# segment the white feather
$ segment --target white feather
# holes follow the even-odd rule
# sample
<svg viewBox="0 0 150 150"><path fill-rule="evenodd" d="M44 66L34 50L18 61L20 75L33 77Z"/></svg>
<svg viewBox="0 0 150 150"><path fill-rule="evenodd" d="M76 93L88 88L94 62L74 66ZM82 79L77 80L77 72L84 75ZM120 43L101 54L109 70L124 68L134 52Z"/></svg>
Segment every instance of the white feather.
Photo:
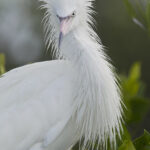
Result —
<svg viewBox="0 0 150 150"><path fill-rule="evenodd" d="M122 114L121 98L117 80L112 66L109 62L98 37L92 28L93 20L91 16L92 12L92 0L75 1L63 0L45 0L42 8L46 8L45 26L46 38L46 43L50 48L51 44L58 59L62 58L66 60L59 60L40 63L25 66L21 68L12 71L3 76L0 80L0 128L1 132L0 141L0 148L4 150L58 150L66 150L84 137L84 141L83 148L89 145L90 140L93 146L95 141L98 139L98 144L105 148L107 144L107 140L110 139L110 144L115 146L116 142L116 134L120 135L121 128ZM60 14L64 16L71 13L75 8L77 12L77 15L73 22L67 35L64 36L60 50L58 46L59 30L59 22L56 16L56 13Z"/></svg>
<svg viewBox="0 0 150 150"><path fill-rule="evenodd" d="M9 149L18 150L26 150L38 142L44 142L47 136L49 130L53 128L58 124L62 124L63 127L68 122L71 114L72 108L72 103L71 99L72 93L72 76L73 72L68 62L62 61L53 61L51 62L39 63L22 67L14 70L10 72L3 76L0 80L0 91L1 95L0 100L0 134L1 132L0 141L0 148L4 150L11 150ZM64 128L59 125L57 128L57 132L53 132L53 137L56 137L51 141L53 141L57 138L58 132L62 132ZM64 145L66 140L64 136Z"/></svg>

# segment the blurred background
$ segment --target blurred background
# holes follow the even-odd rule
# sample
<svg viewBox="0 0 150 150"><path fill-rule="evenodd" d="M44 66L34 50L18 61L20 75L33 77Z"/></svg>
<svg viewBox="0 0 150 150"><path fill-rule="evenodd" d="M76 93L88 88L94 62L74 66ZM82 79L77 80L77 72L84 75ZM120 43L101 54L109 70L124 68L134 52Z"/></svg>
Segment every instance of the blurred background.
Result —
<svg viewBox="0 0 150 150"><path fill-rule="evenodd" d="M126 117L127 121L126 125L132 136L131 138L134 138L142 134L144 129L150 130L150 99L149 101L150 93L150 32L150 4L149 0L97 0L95 3L96 11L98 12L95 16L97 23L97 32L101 38L102 42L106 49L107 54L111 57L113 64L116 68L118 73L122 80L123 92L123 96L126 101L132 100L130 102L126 102L130 110ZM44 45L44 35L42 29L42 25L41 21L43 16L43 12L39 9L40 3L36 0L0 0L0 53L4 53L6 60L6 69L7 71L16 67L21 66L26 64L44 60L51 59L50 53L46 53ZM3 59L5 57L1 57L1 64ZM136 106L137 110L134 110Z"/></svg>

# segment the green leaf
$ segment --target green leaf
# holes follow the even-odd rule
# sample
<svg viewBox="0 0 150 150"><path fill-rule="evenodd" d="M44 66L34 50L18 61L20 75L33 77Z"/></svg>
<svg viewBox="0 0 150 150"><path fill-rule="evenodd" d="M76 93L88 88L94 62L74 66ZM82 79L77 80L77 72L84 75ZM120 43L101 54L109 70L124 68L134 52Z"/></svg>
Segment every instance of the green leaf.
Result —
<svg viewBox="0 0 150 150"><path fill-rule="evenodd" d="M141 75L141 64L139 62L135 62L137 63L134 63L130 70L129 77L130 80L136 80L140 79Z"/></svg>
<svg viewBox="0 0 150 150"><path fill-rule="evenodd" d="M148 31L150 34L150 1L147 1L146 14L146 18Z"/></svg>
<svg viewBox="0 0 150 150"><path fill-rule="evenodd" d="M141 96L142 93L140 92L144 92L142 90L144 86L140 81L139 78L140 80L141 74L141 67L140 63L136 62L138 63L136 63L132 66L130 70L129 75L128 77L123 77L122 75L122 90L125 101L127 101L131 99L133 97L137 96L139 93L139 91Z"/></svg>
<svg viewBox="0 0 150 150"><path fill-rule="evenodd" d="M131 68L129 72L129 73L128 77L124 76L121 76L122 82L122 89L124 100L124 102L127 108L125 111L126 121L128 124L132 123L136 123L142 120L144 116L147 112L150 107L150 103L148 99L144 98L143 95L145 87L145 85L140 81L141 73L141 64L138 62L136 62Z"/></svg>
<svg viewBox="0 0 150 150"><path fill-rule="evenodd" d="M134 143L134 144L136 148L136 150L150 150L150 133L148 131L144 130L144 134L140 137L135 140Z"/></svg>
<svg viewBox="0 0 150 150"><path fill-rule="evenodd" d="M127 140L125 140L121 146L120 146L118 150L136 150L132 142L133 141ZM142 149L141 148L141 150L142 150Z"/></svg>
<svg viewBox="0 0 150 150"><path fill-rule="evenodd" d="M124 140L131 140L131 136L129 132L125 126L124 124L123 126L123 130L124 132L122 138Z"/></svg>
<svg viewBox="0 0 150 150"><path fill-rule="evenodd" d="M4 72L5 74L5 58L4 54L1 54L0 52L0 74L1 76Z"/></svg>
<svg viewBox="0 0 150 150"><path fill-rule="evenodd" d="M123 0L129 14L132 18L135 18L136 16L136 12L132 5L129 1L130 0Z"/></svg>

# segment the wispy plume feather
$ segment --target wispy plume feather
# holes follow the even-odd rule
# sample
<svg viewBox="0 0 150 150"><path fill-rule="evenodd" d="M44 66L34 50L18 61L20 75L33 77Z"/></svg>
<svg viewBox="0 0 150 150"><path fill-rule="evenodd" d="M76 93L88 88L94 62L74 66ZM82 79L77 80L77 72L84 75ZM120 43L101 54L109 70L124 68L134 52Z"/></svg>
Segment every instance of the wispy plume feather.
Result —
<svg viewBox="0 0 150 150"><path fill-rule="evenodd" d="M71 115L76 117L78 128L81 132L80 140L84 139L83 146L83 150L86 146L87 150L90 146L94 147L95 141L99 140L98 141L98 145L105 149L107 148L107 141L109 140L112 149L116 149L116 134L120 137L122 120L122 115L123 113L121 99L121 94L118 83L117 78L114 72L114 69L110 63L108 58L103 49L100 39L97 34L94 30L95 26L95 21L92 15L96 13L93 8L93 4L94 0L79 0L80 7L82 8L81 11L82 22L83 28L77 32L74 35L78 42L78 44L75 43L70 49L77 53L65 53L65 57L72 58L72 62L79 72L77 79L77 83L75 91L74 99L74 113ZM45 3L40 7L46 9L44 21L45 40L48 49L51 46L57 58L60 58L60 54L58 46L58 36L57 27L54 26L56 23L54 11L52 9L50 4L54 1L46 0L39 0ZM82 49L77 45L81 45ZM71 40L70 43L73 43Z"/></svg>

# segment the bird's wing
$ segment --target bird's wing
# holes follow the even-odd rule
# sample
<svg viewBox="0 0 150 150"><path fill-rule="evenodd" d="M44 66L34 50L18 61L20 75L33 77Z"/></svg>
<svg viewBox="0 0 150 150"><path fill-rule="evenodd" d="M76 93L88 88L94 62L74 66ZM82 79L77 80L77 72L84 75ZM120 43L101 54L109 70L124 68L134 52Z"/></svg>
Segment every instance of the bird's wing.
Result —
<svg viewBox="0 0 150 150"><path fill-rule="evenodd" d="M0 134L1 132L0 141L0 149L7 150L21 150L28 149L34 144L47 138L48 144L52 139L49 133L56 131L54 137L57 137L67 122L66 118L68 117L68 114L70 114L72 102L71 88L71 81L70 77L74 74L71 69L68 63L64 61L53 61L49 62L46 62L29 65L13 70L7 73L0 78ZM54 128L57 126L58 130Z"/></svg>
<svg viewBox="0 0 150 150"><path fill-rule="evenodd" d="M68 71L70 69L65 61L49 61L47 62L36 63L34 64L28 65L12 70L0 77L0 112L4 109L9 107L10 106L15 103L19 103L28 99L31 99L32 96L37 95L37 93L38 93L43 90L43 88L52 83L60 77L62 77L64 73Z"/></svg>
<svg viewBox="0 0 150 150"><path fill-rule="evenodd" d="M54 126L50 129L49 130L46 135L43 141L38 143L37 143L30 148L30 150L42 150L49 149L49 146L51 146L53 142L54 145L55 140L57 140L61 135L65 129L65 126L67 126L67 124L69 121L70 117L69 116L67 117L63 120L61 120ZM65 136L64 137L65 139Z"/></svg>
<svg viewBox="0 0 150 150"><path fill-rule="evenodd" d="M52 128L49 130L45 138L43 143L43 147L48 147L48 145L52 143L58 136L59 138L59 136L65 127L68 122L70 118L71 117L67 116L66 117L63 121L61 120Z"/></svg>
<svg viewBox="0 0 150 150"><path fill-rule="evenodd" d="M55 137L55 139L52 138L49 142L49 143L46 148L46 149L43 150L68 150L66 149L71 150L67 148L71 148L72 145L75 145L80 138L80 131L78 127L77 128L76 119L73 117L72 117L68 119L70 120L68 122L67 120L67 125L66 123L64 127L61 131L59 135Z"/></svg>

